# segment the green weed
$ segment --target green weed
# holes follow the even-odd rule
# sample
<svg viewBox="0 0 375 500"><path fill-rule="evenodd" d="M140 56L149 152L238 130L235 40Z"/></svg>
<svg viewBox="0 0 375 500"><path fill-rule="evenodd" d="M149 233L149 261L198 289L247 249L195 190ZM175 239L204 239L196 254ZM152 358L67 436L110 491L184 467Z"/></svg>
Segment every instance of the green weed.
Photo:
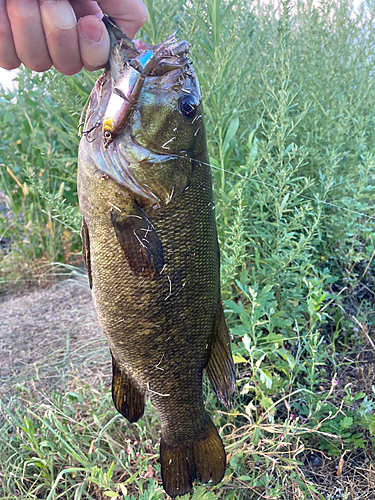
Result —
<svg viewBox="0 0 375 500"><path fill-rule="evenodd" d="M191 42L191 56L202 87L209 153L212 168L222 267L222 293L239 376L232 414L226 415L207 388L207 403L223 433L229 455L228 472L219 488L198 486L192 499L325 498L319 489L302 472L303 453L311 448L331 457L342 456L345 449L362 450L374 443L374 395L370 378L359 383L356 375L373 366L375 240L374 236L375 167L374 156L374 5L367 1L355 15L350 0L330 1L322 3L283 1L273 5L238 0L178 1L146 1L150 16L140 36L155 44L172 31ZM157 478L158 421L150 405L145 420L130 428L111 411L107 388L90 388L83 386L68 393L43 396L42 402L25 397L3 403L3 426L0 451L5 457L2 480L5 498L165 498ZM22 276L35 276L35 269L49 262L74 263L80 248L78 233L79 219L75 181L79 115L96 77L85 73L67 78L53 71L41 76L22 69L16 92L4 92L0 101L0 121L4 135L0 149L0 178L7 211L0 211L0 235L11 240L11 251L5 251L0 266L2 285Z"/></svg>

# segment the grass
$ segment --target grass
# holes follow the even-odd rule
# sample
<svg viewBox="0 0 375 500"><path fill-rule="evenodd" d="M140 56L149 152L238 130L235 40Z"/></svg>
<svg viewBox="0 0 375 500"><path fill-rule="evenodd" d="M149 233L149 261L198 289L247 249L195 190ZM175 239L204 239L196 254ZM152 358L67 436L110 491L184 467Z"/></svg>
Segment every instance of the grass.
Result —
<svg viewBox="0 0 375 500"><path fill-rule="evenodd" d="M209 154L212 167L222 265L222 291L238 374L237 391L231 414L225 414L207 387L207 404L224 439L229 457L227 474L219 487L198 486L192 499L330 499L338 487L342 498L372 498L374 483L373 445L374 441L374 296L375 252L374 229L375 172L374 153L374 6L368 1L353 15L350 0L324 2L319 6L285 1L271 7L255 2L213 0L169 3L158 0L146 2L150 16L140 36L154 44L176 29L180 37L189 40L204 99ZM166 498L160 486L157 452L159 433L156 413L148 402L146 417L132 427L114 414L106 382L90 387L82 378L68 378L66 390L50 393L47 389L29 390L30 385L19 379L15 395L3 398L0 446L3 498L128 498L151 499ZM75 182L78 118L96 76L85 73L68 78L51 71L41 76L22 69L16 92L3 92L0 103L0 120L4 133L0 154L1 189L7 209L0 212L0 234L9 244L0 265L0 285L5 291L11 284L46 279L51 261L75 265L80 261L79 222Z"/></svg>
<svg viewBox="0 0 375 500"><path fill-rule="evenodd" d="M72 382L64 394L54 392L47 394L38 390L33 382L28 380L15 386L15 396L1 407L4 418L1 446L6 446L9 455L2 465L2 484L7 496L1 498L102 498L119 496L141 498L165 498L160 481L160 468L157 460L160 426L155 412L148 401L145 417L132 427L113 411L108 384L101 383L95 388L76 380ZM246 498L247 493L256 494L266 486L270 498L279 493L283 499L294 486L300 491L311 492L316 488L299 474L298 463L295 458L304 448L299 436L304 432L291 420L282 425L271 423L264 417L254 424L247 413L226 415L215 412L214 419L221 428L228 453L228 469L222 484L214 488L199 487L192 498L227 498ZM292 473L286 486L274 476L287 473ZM208 408L214 409L209 397Z"/></svg>

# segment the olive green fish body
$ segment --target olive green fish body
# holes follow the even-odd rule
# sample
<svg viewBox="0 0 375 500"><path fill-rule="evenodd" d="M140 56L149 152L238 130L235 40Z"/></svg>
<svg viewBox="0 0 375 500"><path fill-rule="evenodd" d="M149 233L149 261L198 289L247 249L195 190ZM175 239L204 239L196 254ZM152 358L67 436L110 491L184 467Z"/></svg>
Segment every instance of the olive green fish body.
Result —
<svg viewBox="0 0 375 500"><path fill-rule="evenodd" d="M94 89L84 128L91 131L89 137L82 137L79 156L78 189L83 222L82 231L83 253L88 270L95 305L101 326L108 340L113 359L113 398L117 409L132 423L143 415L145 394L149 394L161 419L162 435L160 455L164 488L172 497L190 491L194 480L220 482L225 472L225 453L220 437L205 411L202 390L202 376L205 369L220 400L228 406L234 387L233 364L220 296L219 256L210 170L206 151L203 118L199 90L193 73L184 56L169 48L171 54L158 65L171 66L172 84L160 75L143 76L142 88L126 123L115 123L109 140L108 128L102 126L105 114L112 105L100 105L100 98L109 82L105 75ZM111 168L124 168L124 162L129 171L112 174ZM193 93L199 102L183 99ZM163 145L173 137L173 149ZM162 44L152 53L167 51ZM147 53L149 67L156 64ZM194 104L194 117L188 116ZM147 46L139 42L140 52ZM150 153L143 151L148 146Z"/></svg>

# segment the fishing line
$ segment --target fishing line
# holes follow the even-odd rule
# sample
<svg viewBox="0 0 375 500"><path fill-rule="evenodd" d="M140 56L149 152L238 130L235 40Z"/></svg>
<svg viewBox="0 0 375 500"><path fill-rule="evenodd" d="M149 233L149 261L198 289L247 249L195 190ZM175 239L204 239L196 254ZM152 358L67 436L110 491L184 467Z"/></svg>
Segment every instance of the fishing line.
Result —
<svg viewBox="0 0 375 500"><path fill-rule="evenodd" d="M306 195L298 194L293 191L285 189L285 192L305 199L317 203L319 203L342 210L351 213L364 217L371 220L375 222L375 217L344 207L325 201L315 199ZM277 189L277 186L271 184L264 181L257 180L225 169L220 168L205 162L201 161L185 156L174 154L172 155L181 158L189 159L210 167L217 170L239 177L248 181L250 181L273 188L273 189Z"/></svg>

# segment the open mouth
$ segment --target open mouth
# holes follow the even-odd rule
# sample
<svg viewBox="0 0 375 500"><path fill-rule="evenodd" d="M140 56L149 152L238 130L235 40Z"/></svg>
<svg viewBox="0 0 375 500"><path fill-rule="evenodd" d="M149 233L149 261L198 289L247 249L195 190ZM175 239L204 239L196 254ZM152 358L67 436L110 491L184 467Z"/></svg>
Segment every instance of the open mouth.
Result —
<svg viewBox="0 0 375 500"><path fill-rule="evenodd" d="M146 77L157 77L165 79L170 73L172 81L176 77L175 72L182 71L184 67L189 64L187 57L189 47L186 41L178 42L173 32L165 41L155 46L149 45L137 40L133 43L138 53L130 59L127 46L122 56L123 67L115 76L115 80L111 79L111 91L103 117L102 126L102 138L104 147L108 148L124 129L128 123L136 107L142 91ZM111 54L110 61L111 73L118 62L118 51L121 51L122 43L121 39L119 48Z"/></svg>
<svg viewBox="0 0 375 500"><path fill-rule="evenodd" d="M97 169L125 188L131 191L134 195L149 199L152 204L158 203L160 199L147 185L137 179L138 175L134 172L141 165L145 168L147 164L158 165L161 167L165 164L176 159L176 155L172 154L155 152L141 145L130 133L129 127L121 132L121 140L114 140L111 145L110 149L104 147L100 138L101 128L99 124L87 137L87 141L82 141L81 145L87 152ZM95 135L90 137L95 131Z"/></svg>
<svg viewBox="0 0 375 500"><path fill-rule="evenodd" d="M186 41L178 42L173 33L165 41L155 46L149 45L139 40L131 41L115 26L109 26L111 41L111 53L109 67L98 80L91 95L83 132L86 140L82 140L80 146L90 158L92 163L99 171L130 191L136 196L148 199L151 204L158 204L161 198L165 199L163 190L159 188L162 182L157 178L146 180L145 171L163 172L163 168L181 155L173 154L173 146L170 139L159 147L150 143L150 147L142 145L132 133L132 117L136 110L146 78L152 77L163 90L181 85L181 75L190 65L187 56L189 47ZM159 186L151 189L148 184Z"/></svg>

